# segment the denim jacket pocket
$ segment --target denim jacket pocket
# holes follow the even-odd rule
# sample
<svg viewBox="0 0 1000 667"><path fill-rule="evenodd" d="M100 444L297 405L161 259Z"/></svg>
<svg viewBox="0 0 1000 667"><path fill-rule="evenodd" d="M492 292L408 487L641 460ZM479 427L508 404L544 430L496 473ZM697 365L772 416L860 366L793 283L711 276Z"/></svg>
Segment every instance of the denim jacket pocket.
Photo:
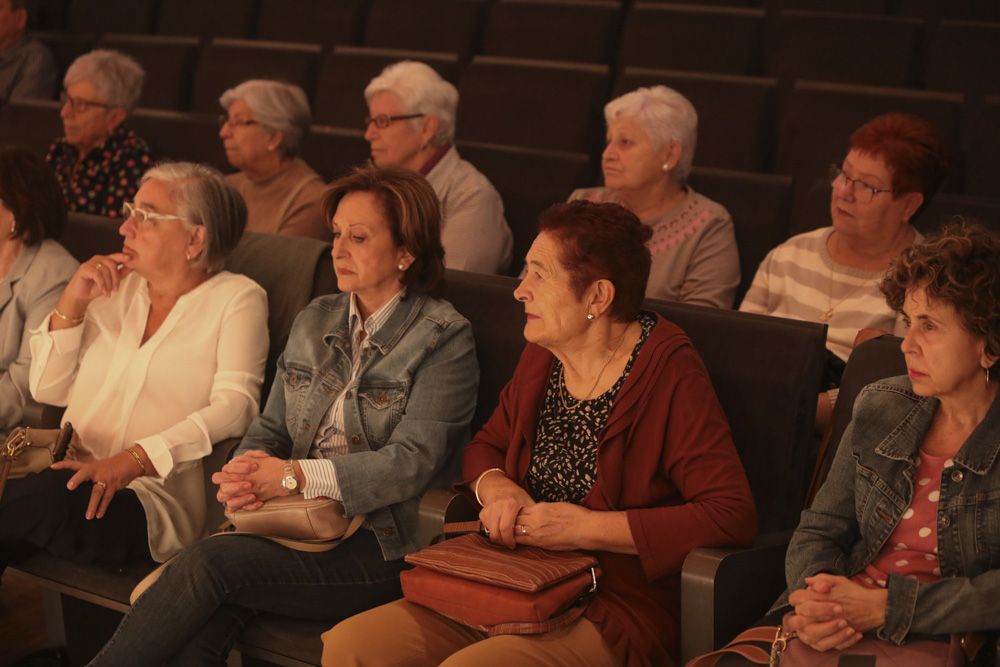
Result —
<svg viewBox="0 0 1000 667"><path fill-rule="evenodd" d="M286 428L290 434L294 434L308 405L306 398L313 383L314 375L313 369L303 366L286 363L283 379L285 398L285 412Z"/></svg>
<svg viewBox="0 0 1000 667"><path fill-rule="evenodd" d="M984 569L1000 569L1000 488L974 494L975 509L974 514L975 518L974 537L976 560L984 563Z"/></svg>
<svg viewBox="0 0 1000 667"><path fill-rule="evenodd" d="M901 507L902 499L897 497L895 493L881 478L878 472L858 463L856 467L855 495L856 515L860 526L864 526L870 552L864 558L873 558L880 546L888 539L899 520L902 511Z"/></svg>
<svg viewBox="0 0 1000 667"><path fill-rule="evenodd" d="M403 382L389 383L368 384L359 388L357 393L360 417L364 430L372 446L384 445L399 422L405 409L408 392L408 383Z"/></svg>

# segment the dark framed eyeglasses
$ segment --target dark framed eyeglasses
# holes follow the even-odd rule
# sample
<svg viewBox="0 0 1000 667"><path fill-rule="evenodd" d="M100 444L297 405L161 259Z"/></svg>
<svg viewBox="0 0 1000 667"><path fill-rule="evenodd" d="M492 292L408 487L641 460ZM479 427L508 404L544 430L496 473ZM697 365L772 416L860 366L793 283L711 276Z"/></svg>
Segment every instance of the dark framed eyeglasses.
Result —
<svg viewBox="0 0 1000 667"><path fill-rule="evenodd" d="M70 96L66 90L62 90L59 97L60 103L64 106L68 104L73 113L82 113L91 108L111 109L115 105Z"/></svg>
<svg viewBox="0 0 1000 667"><path fill-rule="evenodd" d="M259 124L258 121L251 119L236 119L230 118L224 114L218 115L218 123L220 130L225 126L228 125L232 128L240 128Z"/></svg>
<svg viewBox="0 0 1000 667"><path fill-rule="evenodd" d="M846 175L841 167L832 163L829 168L829 180L832 186L850 186L853 195L856 199L865 204L870 203L878 194L891 191L891 188L878 188L867 183L860 179L855 179Z"/></svg>
<svg viewBox="0 0 1000 667"><path fill-rule="evenodd" d="M420 113L395 115L381 114L374 116L366 115L364 118L364 127L367 129L370 124L374 123L378 129L384 129L389 127L393 122L401 120L407 120L422 117L426 114Z"/></svg>

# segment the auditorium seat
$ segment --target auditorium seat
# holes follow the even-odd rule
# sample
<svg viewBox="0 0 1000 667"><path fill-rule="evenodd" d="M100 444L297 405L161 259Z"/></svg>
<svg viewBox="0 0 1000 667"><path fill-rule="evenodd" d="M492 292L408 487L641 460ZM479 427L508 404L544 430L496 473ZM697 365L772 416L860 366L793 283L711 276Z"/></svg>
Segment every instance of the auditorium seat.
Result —
<svg viewBox="0 0 1000 667"><path fill-rule="evenodd" d="M925 60L924 83L928 89L963 91L973 93L1000 94L1000 23L957 21L944 21L932 31Z"/></svg>
<svg viewBox="0 0 1000 667"><path fill-rule="evenodd" d="M63 128L60 113L61 106L57 101L21 99L11 101L0 108L0 145L18 146L44 156L52 142L63 135Z"/></svg>
<svg viewBox="0 0 1000 667"><path fill-rule="evenodd" d="M760 3L767 12L774 13L788 9L815 11L825 11L855 14L881 15L888 14L891 8L892 0L762 0Z"/></svg>
<svg viewBox="0 0 1000 667"><path fill-rule="evenodd" d="M360 130L317 125L313 125L309 133L304 139L302 147L302 158L327 181L332 180L348 173L351 168L367 163L370 155L370 147Z"/></svg>
<svg viewBox="0 0 1000 667"><path fill-rule="evenodd" d="M822 12L781 11L775 20L774 33L768 48L766 73L785 81L804 79L874 85L906 87L916 85L923 23L918 19Z"/></svg>
<svg viewBox="0 0 1000 667"><path fill-rule="evenodd" d="M974 110L970 115L967 134L967 167L965 177L965 192L969 194L996 198L1000 197L1000 158L1000 94L985 98L984 104Z"/></svg>
<svg viewBox="0 0 1000 667"><path fill-rule="evenodd" d="M300 86L309 94L312 90L316 67L321 50L321 46L295 43L228 39L215 39L203 47L195 73L191 109L199 112L218 113L222 110L218 100L222 92L248 79L278 79Z"/></svg>
<svg viewBox="0 0 1000 667"><path fill-rule="evenodd" d="M69 0L33 0L29 20L29 28L41 31L62 31L66 29Z"/></svg>
<svg viewBox="0 0 1000 667"><path fill-rule="evenodd" d="M195 3L190 0L161 0L156 25L156 33L163 35L185 35L206 38L224 37L229 38L244 38L251 37L256 17L256 0L213 0Z"/></svg>
<svg viewBox="0 0 1000 667"><path fill-rule="evenodd" d="M764 11L759 9L639 2L633 6L626 17L618 63L620 67L631 66L732 74L759 74L764 30Z"/></svg>
<svg viewBox="0 0 1000 667"><path fill-rule="evenodd" d="M101 36L96 45L100 48L114 49L129 55L137 60L147 73L138 106L158 109L179 110L188 108L194 68L198 52L198 40L193 37L183 37L140 35L109 35Z"/></svg>
<svg viewBox="0 0 1000 667"><path fill-rule="evenodd" d="M780 126L776 162L776 172L795 176L791 234L816 226L805 219L803 205L808 188L817 180L826 176L829 164L840 162L846 154L850 133L879 114L894 111L909 113L926 119L937 127L950 150L961 150L961 122L964 98L960 94L905 90L841 84L798 81L794 85ZM945 189L956 190L961 181L961 162L956 159L954 169L945 184Z"/></svg>
<svg viewBox="0 0 1000 667"><path fill-rule="evenodd" d="M476 56L463 72L460 88L461 101L458 109L457 136L462 140L565 151L588 152L595 148L595 141L604 135L601 113L609 85L607 66L482 56Z"/></svg>
<svg viewBox="0 0 1000 667"><path fill-rule="evenodd" d="M317 79L315 101L313 108L313 123L364 130L363 119L368 113L363 93L369 82L383 70L387 65L404 60L416 60L431 66L445 79L457 85L459 78L459 61L458 54L393 50L368 47L339 46L326 53L321 62Z"/></svg>
<svg viewBox="0 0 1000 667"><path fill-rule="evenodd" d="M114 219L102 216L70 211L62 235L57 239L77 261L83 263L98 254L105 255L114 252L119 252L122 247L122 237L118 230L122 223L121 219Z"/></svg>
<svg viewBox="0 0 1000 667"><path fill-rule="evenodd" d="M504 215L513 235L513 259L510 271L512 275L518 275L523 267L524 258L537 232L537 221L540 213L554 203L565 201L574 189L588 186L592 183L590 161L588 154L512 147L473 142L459 142L457 147L461 156L485 175L500 194L504 208Z"/></svg>
<svg viewBox="0 0 1000 667"><path fill-rule="evenodd" d="M938 230L946 224L960 218L979 222L988 227L1000 233L1000 198L977 197L950 193L939 193L930 203L913 221L914 226L920 231L925 234Z"/></svg>
<svg viewBox="0 0 1000 667"><path fill-rule="evenodd" d="M156 0L73 0L69 6L67 22L68 32L97 34L108 33L150 33L155 18Z"/></svg>
<svg viewBox="0 0 1000 667"><path fill-rule="evenodd" d="M319 43L327 46L360 43L367 0L261 0L257 19L256 38L265 40Z"/></svg>
<svg viewBox="0 0 1000 667"><path fill-rule="evenodd" d="M133 112L129 122L137 134L147 141L155 159L181 160L205 163L224 171L231 171L218 132L217 116L213 115L152 109L138 109Z"/></svg>
<svg viewBox="0 0 1000 667"><path fill-rule="evenodd" d="M366 46L396 49L458 53L463 59L475 52L480 39L488 3L484 0L424 0L417 2L410 0L372 0L367 19L364 42Z"/></svg>
<svg viewBox="0 0 1000 667"><path fill-rule="evenodd" d="M61 32L32 32L30 36L44 43L53 53L57 68L57 81L53 95L62 88L62 79L67 69L77 57L93 49L95 38L94 34L81 34Z"/></svg>
<svg viewBox="0 0 1000 667"><path fill-rule="evenodd" d="M700 73L627 67L617 79L614 90L613 98L640 87L662 84L678 91L690 100L698 114L698 132L694 163L699 166L747 171L766 172L770 169L772 148L775 141L775 122L777 81L773 78Z"/></svg>
<svg viewBox="0 0 1000 667"><path fill-rule="evenodd" d="M695 167L689 180L693 189L724 206L733 218L740 263L741 278L734 305L738 305L751 283L759 265L769 251L787 239L792 197L792 178L788 176L752 173Z"/></svg>
<svg viewBox="0 0 1000 667"><path fill-rule="evenodd" d="M492 5L487 23L481 52L485 55L580 62L609 63L615 50L623 10L620 2L608 0L500 0Z"/></svg>
<svg viewBox="0 0 1000 667"><path fill-rule="evenodd" d="M894 0L894 14L922 18L933 21L946 20L1000 21L1000 4L994 0Z"/></svg>

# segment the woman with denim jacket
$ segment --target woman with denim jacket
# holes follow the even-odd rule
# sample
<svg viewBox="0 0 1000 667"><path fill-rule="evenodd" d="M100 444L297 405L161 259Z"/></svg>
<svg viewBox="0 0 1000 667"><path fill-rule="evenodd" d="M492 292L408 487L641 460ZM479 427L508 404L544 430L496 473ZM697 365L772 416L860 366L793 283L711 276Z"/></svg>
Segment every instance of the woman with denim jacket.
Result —
<svg viewBox="0 0 1000 667"><path fill-rule="evenodd" d="M406 554L416 549L418 499L427 488L453 480L459 449L465 444L477 394L478 370L470 324L449 304L434 297L444 277L439 205L433 190L421 176L405 169L365 167L333 183L324 199L324 216L332 222L334 266L341 294L322 297L309 304L294 322L266 407L250 428L232 460L212 477L219 486L218 499L230 510L254 510L271 498L301 493L308 498L325 496L341 500L348 516L366 515L365 526L336 549L318 553L296 551L253 535L213 537L187 548L138 600L92 665L221 665L244 624L257 613L270 612L306 619L335 621L402 596L398 576Z"/></svg>
<svg viewBox="0 0 1000 667"><path fill-rule="evenodd" d="M827 480L810 509L806 510L789 546L785 569L791 594L777 603L775 611L792 606L783 626L810 647L818 651L848 649L868 633L897 645L915 638L1000 628L1000 405L997 376L1000 353L1000 238L972 225L957 225L904 251L883 279L882 289L890 306L900 312L909 328L902 345L909 376L886 379L867 386L860 395Z"/></svg>

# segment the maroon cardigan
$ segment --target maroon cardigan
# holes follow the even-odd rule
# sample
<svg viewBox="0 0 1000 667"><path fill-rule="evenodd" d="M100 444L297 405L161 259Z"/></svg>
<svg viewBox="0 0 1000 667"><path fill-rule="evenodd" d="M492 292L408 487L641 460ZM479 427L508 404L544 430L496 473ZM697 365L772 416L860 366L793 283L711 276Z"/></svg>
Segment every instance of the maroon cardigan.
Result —
<svg viewBox="0 0 1000 667"><path fill-rule="evenodd" d="M599 441L596 482L581 505L594 510L625 511L639 555L596 552L604 574L586 615L599 629L608 647L630 667L672 664L679 654L680 569L688 552L695 547L747 544L756 532L756 512L745 474L732 442L728 424L702 362L683 330L659 317L617 397ZM545 348L528 343L511 380L502 391L498 407L464 452L463 471L465 489L485 470L496 466L523 487L537 430L537 419L554 358Z"/></svg>

